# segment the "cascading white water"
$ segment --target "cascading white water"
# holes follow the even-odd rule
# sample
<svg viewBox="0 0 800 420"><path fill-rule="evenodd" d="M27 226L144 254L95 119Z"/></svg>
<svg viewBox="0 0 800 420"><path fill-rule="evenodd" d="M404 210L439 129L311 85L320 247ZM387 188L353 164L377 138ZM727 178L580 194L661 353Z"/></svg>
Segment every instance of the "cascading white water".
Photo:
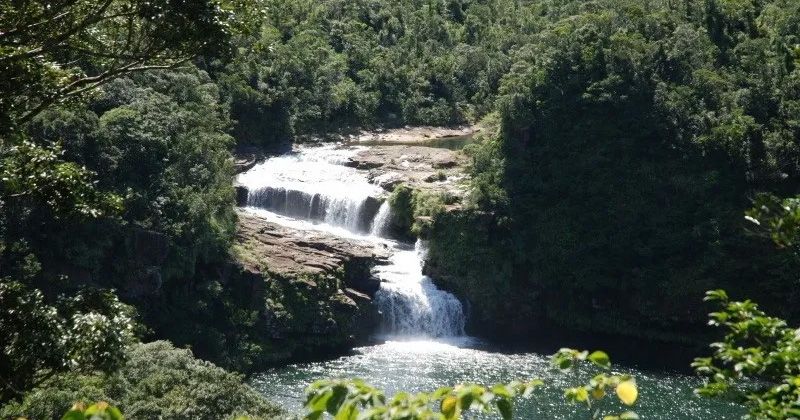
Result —
<svg viewBox="0 0 800 420"><path fill-rule="evenodd" d="M455 336L464 335L464 315L461 303L451 294L436 288L431 279L422 273L422 264L424 253L421 241L418 240L413 250L397 250L391 258L392 264L378 268L378 276L382 281L381 287L376 294L376 302L384 315L384 332L392 335L413 336L423 335L432 337Z"/></svg>
<svg viewBox="0 0 800 420"><path fill-rule="evenodd" d="M385 237L391 217L390 205L386 200L375 210L378 197L384 194L381 189L368 181L363 172L343 165L347 158L358 152L357 148L344 149L336 146L301 148L297 153L271 158L239 176L238 182L249 189L247 205L254 214L295 229L321 229L337 235L348 236L358 235L362 239L384 244L394 250L389 264L376 268L376 274L382 284L374 299L384 317L383 333L411 337L433 337L458 336L464 333L464 314L460 302L451 294L436 288L431 279L422 274L423 250L419 240L413 250L405 249ZM370 212L367 205L370 201L374 203Z"/></svg>
<svg viewBox="0 0 800 420"><path fill-rule="evenodd" d="M346 167L341 164L360 149L339 149L332 146L301 149L299 153L270 158L265 162L240 175L238 181L248 188L247 206L259 208L288 217L321 222L334 226L342 227L353 232L368 232L377 210L377 200L371 209L366 205L369 200L382 195L382 190L367 181L366 177L354 169Z"/></svg>
<svg viewBox="0 0 800 420"><path fill-rule="evenodd" d="M389 201L385 200L381 205L376 215L372 222L370 233L373 236L379 237L383 237L388 229L389 224L391 219L391 207Z"/></svg>

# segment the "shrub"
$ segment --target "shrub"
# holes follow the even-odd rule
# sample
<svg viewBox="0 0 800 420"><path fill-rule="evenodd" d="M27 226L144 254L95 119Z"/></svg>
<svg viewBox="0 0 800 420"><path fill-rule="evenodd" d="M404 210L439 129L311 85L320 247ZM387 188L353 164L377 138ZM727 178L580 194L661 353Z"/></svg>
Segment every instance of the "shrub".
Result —
<svg viewBox="0 0 800 420"><path fill-rule="evenodd" d="M223 370L211 363L194 358L189 350L177 349L165 340L149 343L130 346L126 353L128 360L118 371L110 375L90 374L86 375L68 374L59 375L26 395L21 402L11 404L0 410L0 417L26 416L37 419L59 418L77 401L107 401L119 407L129 419L167 418L172 419L220 419L246 415L254 419L266 419L277 418L283 412L242 381L242 376Z"/></svg>

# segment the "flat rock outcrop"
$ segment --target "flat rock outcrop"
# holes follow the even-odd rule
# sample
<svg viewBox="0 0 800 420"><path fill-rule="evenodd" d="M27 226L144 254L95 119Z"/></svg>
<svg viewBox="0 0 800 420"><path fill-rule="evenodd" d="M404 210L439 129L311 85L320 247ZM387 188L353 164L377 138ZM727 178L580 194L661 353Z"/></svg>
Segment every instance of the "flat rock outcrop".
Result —
<svg viewBox="0 0 800 420"><path fill-rule="evenodd" d="M347 239L318 231L306 231L293 229L267 221L240 210L238 228L236 238L241 263L244 269L253 272L267 272L274 275L287 278L314 277L322 275L333 275L343 269L347 286L371 296L378 287L377 279L373 279L370 271L373 265L386 263L389 255L388 250L379 245L370 242Z"/></svg>
<svg viewBox="0 0 800 420"><path fill-rule="evenodd" d="M432 139L454 137L460 137L473 135L481 129L475 126L449 127L419 126L412 127L408 126L399 128L365 131L349 137L348 140L354 142L383 143L406 143L411 144L425 142Z"/></svg>
<svg viewBox="0 0 800 420"><path fill-rule="evenodd" d="M360 151L348 160L347 165L356 168L369 171L369 179L390 192L396 186L403 183L415 188L432 188L448 190L455 189L455 184L464 177L464 169L469 161L468 157L460 151L431 147L411 145L383 145L373 146Z"/></svg>

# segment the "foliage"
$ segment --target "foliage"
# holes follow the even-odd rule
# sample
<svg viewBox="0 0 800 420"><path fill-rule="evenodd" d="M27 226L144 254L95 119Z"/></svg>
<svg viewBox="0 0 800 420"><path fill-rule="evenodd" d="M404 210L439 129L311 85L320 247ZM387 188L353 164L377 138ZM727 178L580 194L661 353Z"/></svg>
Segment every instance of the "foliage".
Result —
<svg viewBox="0 0 800 420"><path fill-rule="evenodd" d="M141 76L142 71L182 66L200 53L221 57L227 55L228 14L243 2L106 0L80 1L13 2L0 6L0 143L2 182L0 186L0 280L3 307L2 332L7 339L0 365L3 381L0 400L5 401L63 371L112 370L120 364L124 347L134 340L131 308L120 303L110 289L119 286L128 301L142 285L142 272L159 283L164 247L153 247L145 253L139 237L144 229L163 231L174 243L165 272L168 276L191 276L198 261L224 258L232 232L230 138L224 133L228 126L213 86L196 71ZM91 95L106 86L101 95Z"/></svg>
<svg viewBox="0 0 800 420"><path fill-rule="evenodd" d="M747 212L746 218L761 228L763 233L767 233L774 243L781 247L795 248L800 237L800 198L796 197L782 199L770 194L760 194L755 198L753 208Z"/></svg>
<svg viewBox="0 0 800 420"><path fill-rule="evenodd" d="M706 378L708 382L696 392L704 396L724 396L745 402L750 411L749 418L762 418L779 419L794 418L800 415L800 337L797 330L788 326L784 320L766 315L756 304L750 301L731 301L723 290L707 292L706 300L719 305L720 310L709 315L709 324L725 331L723 340L712 344L713 353L711 357L697 358L693 365L698 374Z"/></svg>
<svg viewBox="0 0 800 420"><path fill-rule="evenodd" d="M414 222L414 190L405 184L399 184L392 192L388 198L388 201L391 208L391 226L395 231L405 233L410 232L412 226Z"/></svg>
<svg viewBox="0 0 800 420"><path fill-rule="evenodd" d="M325 135L326 131L384 125L420 124L447 125L474 121L491 109L500 78L510 65L511 58L507 51L526 16L517 16L517 2L505 0L481 2L454 0L432 2L419 0L387 1L363 1L263 0L268 12L258 31L234 40L239 52L229 64L215 71L237 122L234 134L240 143L274 147L298 135Z"/></svg>
<svg viewBox="0 0 800 420"><path fill-rule="evenodd" d="M434 218L443 212L445 205L453 204L458 198L446 192L414 188L404 184L400 184L393 190L388 199L391 209L391 227L394 233L401 237L426 237Z"/></svg>
<svg viewBox="0 0 800 420"><path fill-rule="evenodd" d="M320 419L327 413L338 419L406 419L410 420L439 419L443 420L458 419L471 410L487 413L495 410L504 419L511 419L513 415L513 400L519 397L528 398L545 383L536 379L524 382L515 381L507 384L498 384L488 387L472 384L459 384L452 387L442 387L433 392L412 394L399 392L388 400L383 392L357 380L320 380L310 385L306 391L306 419ZM624 375L609 375L602 373L594 377L588 385L565 389L565 397L569 402L586 404L591 411L593 401L598 404L606 395L606 389L614 389L623 404L630 406L635 404L638 391L632 378ZM585 360L605 371L611 366L609 357L602 351L589 352L570 349L562 349L552 357L552 364L561 369L577 370ZM634 412L627 411L621 414L604 416L603 420L639 419ZM597 419L602 413L597 408L590 416Z"/></svg>
<svg viewBox="0 0 800 420"><path fill-rule="evenodd" d="M71 371L75 372L99 370L109 372L119 367L125 359L123 348L136 340L136 326L133 308L121 303L113 293L100 290L84 290L68 297L62 295L54 305L47 304L41 291L30 288L21 283L7 279L0 279L0 303L4 309L0 315L0 333L4 338L0 355L0 400L4 401L20 394L62 372Z"/></svg>
<svg viewBox="0 0 800 420"><path fill-rule="evenodd" d="M66 374L55 377L26 395L21 402L8 405L0 411L3 417L22 416L39 419L58 418L76 401L107 401L117 407L129 418L160 418L183 419L208 418L223 419L247 416L253 419L266 419L279 418L283 411L268 402L253 389L242 383L242 377L226 371L210 363L195 359L189 351L175 348L166 341L132 345L126 352L127 360L118 370L109 375L89 374L82 375Z"/></svg>
<svg viewBox="0 0 800 420"><path fill-rule="evenodd" d="M107 402L102 401L88 406L81 402L76 403L62 418L62 420L123 420L124 418L119 409L108 404Z"/></svg>
<svg viewBox="0 0 800 420"><path fill-rule="evenodd" d="M512 408L511 400L516 396L520 395L527 398L541 382L536 380L524 383L516 382L508 384L498 384L489 389L473 384L463 384L452 387L443 387L431 393L410 394L403 392L398 393L388 400L381 391L371 387L360 380L322 380L314 383L307 390L307 399L306 406L309 412L306 419L316 419L328 413L342 419L461 419L461 413L470 410L479 410L485 412L495 409L506 419L511 418ZM438 414L431 406L439 406Z"/></svg>
<svg viewBox="0 0 800 420"><path fill-rule="evenodd" d="M99 217L107 214L116 215L121 211L121 198L112 194L103 194L95 189L94 173L75 163L63 159L64 152L57 144L47 147L39 146L29 141L24 141L19 145L10 147L4 155L1 177L2 185L0 199L6 206L17 206L24 201L29 206L40 206L52 209L56 219L75 214L88 217Z"/></svg>
<svg viewBox="0 0 800 420"><path fill-rule="evenodd" d="M746 233L742 216L755 192L765 191L787 196L796 193L798 170L797 158L798 55L791 45L797 44L798 3L784 0L731 2L711 1L668 2L640 0L599 2L532 2L519 5L516 11L534 30L514 34L525 39L509 52L514 63L500 81L496 104L500 130L473 150L472 210L459 220L444 218L442 222L465 222L457 227L434 226L430 247L432 278L444 278L443 285L468 300L474 312L474 328L506 338L531 337L538 326L627 335L692 344L707 340L701 329L706 310L699 304L703 291L721 286L760 300L783 317L800 318L798 294L792 292L799 261L784 251L765 246L764 238ZM486 265L499 267L488 283Z"/></svg>
<svg viewBox="0 0 800 420"><path fill-rule="evenodd" d="M0 27L5 28L0 37L0 113L3 117L0 123L5 133L16 129L50 106L79 96L121 75L156 68L169 68L177 66L201 52L220 51L224 48L226 39L225 16L216 2L203 0L156 2L144 0L108 0L98 1L80 0L74 1L20 2L4 4L0 10Z"/></svg>

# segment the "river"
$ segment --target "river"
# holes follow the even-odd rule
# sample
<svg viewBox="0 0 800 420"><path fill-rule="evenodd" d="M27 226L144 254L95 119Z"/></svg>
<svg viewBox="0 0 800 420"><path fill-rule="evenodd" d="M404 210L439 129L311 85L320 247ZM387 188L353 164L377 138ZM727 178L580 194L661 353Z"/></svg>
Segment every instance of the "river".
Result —
<svg viewBox="0 0 800 420"><path fill-rule="evenodd" d="M398 391L432 391L439 387L464 382L483 384L540 378L547 384L530 399L517 401L515 419L587 419L592 415L585 407L568 404L563 397L563 388L587 381L590 373L580 373L578 377L558 371L550 365L548 356L535 353L506 353L478 339L464 335L465 315L460 302L452 295L436 288L434 281L421 273L425 252L423 243L404 244L385 237L386 225L391 216L388 205L372 208L366 204L370 198L382 200L386 195L383 190L370 182L364 172L344 165L348 158L365 146L353 147L328 145L301 148L295 153L271 158L239 176L238 182L249 188L247 211L294 229L323 230L337 235L371 241L391 250L390 264L376 267L376 276L381 279L381 287L374 298L384 318L381 330L376 333L381 344L354 349L350 354L329 361L301 363L273 369L254 376L251 382L253 386L294 413L301 413L305 387L319 378L360 378L391 395ZM644 419L735 419L743 414L741 407L725 402L704 399L694 396L692 390L700 384L694 377L673 373L654 373L630 367L614 366L617 371L634 375L641 390L635 410ZM626 410L607 399L609 413Z"/></svg>

